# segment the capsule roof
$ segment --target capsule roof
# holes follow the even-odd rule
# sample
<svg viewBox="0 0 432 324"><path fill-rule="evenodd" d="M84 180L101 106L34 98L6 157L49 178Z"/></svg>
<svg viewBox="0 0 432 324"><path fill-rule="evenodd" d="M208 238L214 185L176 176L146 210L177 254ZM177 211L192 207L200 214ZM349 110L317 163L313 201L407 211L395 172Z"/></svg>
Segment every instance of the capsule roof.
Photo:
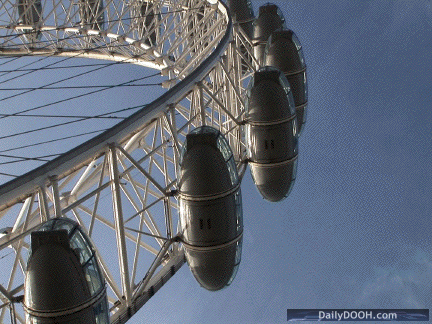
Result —
<svg viewBox="0 0 432 324"><path fill-rule="evenodd" d="M74 250L78 257L82 268L85 273L89 273L88 279L88 283L91 295L96 295L103 289L105 285L96 261L96 254L89 239L76 222L66 218L55 218L48 221L41 226L37 232L33 232L32 241L29 259L30 261L32 254L36 252L39 247L53 242L52 240L56 241L55 243L67 248ZM46 232L55 232L60 233L64 232L64 234L54 235L43 235Z"/></svg>
<svg viewBox="0 0 432 324"><path fill-rule="evenodd" d="M273 14L277 15L282 23L285 24L285 20L284 16L282 12L278 6L272 3L269 2L259 8L259 15L266 14Z"/></svg>
<svg viewBox="0 0 432 324"><path fill-rule="evenodd" d="M287 94L292 91L290 85L283 72L277 68L272 66L264 66L254 73L254 76L248 86L248 88L252 88L255 85L265 80L270 80L278 82L284 89L285 90Z"/></svg>
<svg viewBox="0 0 432 324"><path fill-rule="evenodd" d="M244 20L248 20L254 17L254 15L252 3L250 0L241 0L243 1L235 0L227 0L226 2L228 7L232 13L236 15L238 23L239 22L243 22Z"/></svg>
<svg viewBox="0 0 432 324"><path fill-rule="evenodd" d="M287 29L288 30L278 30L272 33L269 38L266 46L265 53L266 58L265 59L266 64L270 64L270 61L274 60L284 62L283 66L277 66L287 73L291 70L298 70L306 67L302 46L298 38L295 33L291 30ZM277 56L269 60L269 55L271 51L272 56Z"/></svg>
<svg viewBox="0 0 432 324"><path fill-rule="evenodd" d="M26 270L24 288L25 292L24 305L28 320L32 323L41 322L52 323L57 322L59 317L66 323L109 323L108 306L106 296L105 283L97 263L95 252L88 238L75 221L64 218L56 218L48 221L40 226L38 230L31 233L31 248Z"/></svg>
<svg viewBox="0 0 432 324"><path fill-rule="evenodd" d="M223 135L216 129L212 127L208 126L202 126L197 128L192 131L186 136L186 140L183 145L180 160L180 165L182 165L185 157L195 146L200 145L211 147L219 151L223 158L228 169L230 178L231 185L234 186L238 184L239 180L237 170L235 163L233 154L229 144ZM207 163L204 160L203 163Z"/></svg>
<svg viewBox="0 0 432 324"><path fill-rule="evenodd" d="M283 88L286 95L288 99L289 105L289 109L291 114L295 114L295 105L294 101L291 87L287 79L282 71L275 67L271 66L265 66L256 71L248 86L246 106L246 110L250 109L249 108L249 102L252 93L252 89L262 83L269 83L271 81L278 83Z"/></svg>
<svg viewBox="0 0 432 324"><path fill-rule="evenodd" d="M286 28L286 24L284 16L281 10L275 4L267 3L259 8L259 12L258 16L253 23L254 27L254 38L263 41L267 41L267 39L273 31Z"/></svg>

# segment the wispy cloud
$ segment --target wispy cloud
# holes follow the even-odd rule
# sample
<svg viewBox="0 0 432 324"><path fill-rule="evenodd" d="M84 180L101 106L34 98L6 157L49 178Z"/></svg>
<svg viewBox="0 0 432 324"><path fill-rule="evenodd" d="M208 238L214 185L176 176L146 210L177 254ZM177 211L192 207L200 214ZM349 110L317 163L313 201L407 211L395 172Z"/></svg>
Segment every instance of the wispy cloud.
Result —
<svg viewBox="0 0 432 324"><path fill-rule="evenodd" d="M432 287L432 257L422 250L408 245L402 245L397 256L399 257L394 260L394 264L387 266L378 266L374 268L374 277L365 282L361 290L360 296L356 302L356 307L405 308L427 308L431 303L430 291Z"/></svg>

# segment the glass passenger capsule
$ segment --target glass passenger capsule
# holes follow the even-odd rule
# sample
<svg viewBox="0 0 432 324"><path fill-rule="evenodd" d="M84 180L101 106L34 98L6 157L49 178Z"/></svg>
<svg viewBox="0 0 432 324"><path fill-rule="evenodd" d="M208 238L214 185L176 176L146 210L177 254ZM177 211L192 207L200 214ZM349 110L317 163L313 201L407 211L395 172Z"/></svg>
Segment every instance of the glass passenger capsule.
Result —
<svg viewBox="0 0 432 324"><path fill-rule="evenodd" d="M31 233L31 249L27 266L24 287L25 292L24 301L24 307L27 319L26 323L43 324L65 323L82 324L109 324L108 308L105 282L99 268L95 253L87 236L74 221L64 218L56 218L48 221L41 226L38 231Z"/></svg>
<svg viewBox="0 0 432 324"><path fill-rule="evenodd" d="M202 1L200 5L197 0L195 9L191 11L185 11L182 20L185 26L184 33L188 42L188 47L192 53L199 51L199 48L207 46L208 42L203 40L204 36L209 30L208 19L205 19L206 11L206 7Z"/></svg>
<svg viewBox="0 0 432 324"><path fill-rule="evenodd" d="M270 201L279 201L288 196L294 184L296 174L298 150L298 143L297 122L291 88L282 71L272 67L265 67L255 72L248 88L246 103L246 135L248 155L251 172L254 182L263 198Z"/></svg>
<svg viewBox="0 0 432 324"><path fill-rule="evenodd" d="M104 6L102 0L79 0L78 2L80 10L81 27L85 29L96 30L104 30Z"/></svg>
<svg viewBox="0 0 432 324"><path fill-rule="evenodd" d="M296 112L299 125L299 133L301 132L302 128L306 121L307 97L307 90L306 67L304 56L301 44L294 32L290 30L279 30L272 33L267 43L265 51L265 56L264 60L266 65L274 66L283 71L292 89L296 108Z"/></svg>
<svg viewBox="0 0 432 324"><path fill-rule="evenodd" d="M162 19L160 14L156 13L156 2L142 1L134 1L131 10L131 16L133 19L135 24L135 28L138 34L136 38L143 40L147 45L152 46L156 45L157 38L160 33L159 23Z"/></svg>
<svg viewBox="0 0 432 324"><path fill-rule="evenodd" d="M209 290L219 290L230 284L235 276L241 259L241 248L243 227L242 218L242 207L240 187L240 183L233 154L227 141L219 131L209 126L202 126L188 134L182 150L178 180L180 208L180 221L186 258L190 268L197 281L205 288Z"/></svg>
<svg viewBox="0 0 432 324"><path fill-rule="evenodd" d="M264 55L266 46L268 39L273 32L277 30L286 28L285 19L281 11L275 4L267 3L267 4L259 8L259 14L253 24L253 35L254 53L255 57L262 66L264 63Z"/></svg>
<svg viewBox="0 0 432 324"><path fill-rule="evenodd" d="M29 42L35 42L41 38L41 34L39 30L40 26L39 25L42 20L42 7L41 0L17 0L18 10L18 24L28 26L28 28L22 31L26 34L25 36Z"/></svg>
<svg viewBox="0 0 432 324"><path fill-rule="evenodd" d="M253 22L255 18L251 1L249 0L227 0L227 5L235 23L237 23L251 41L253 37ZM252 59L244 44L240 44L240 50L243 55L246 59L241 59L242 67L242 72L244 73L249 70L249 67L252 66Z"/></svg>
<svg viewBox="0 0 432 324"><path fill-rule="evenodd" d="M227 5L233 17L235 17L235 21L237 22L249 38L252 39L253 35L253 26L254 14L252 4L250 0L227 0Z"/></svg>

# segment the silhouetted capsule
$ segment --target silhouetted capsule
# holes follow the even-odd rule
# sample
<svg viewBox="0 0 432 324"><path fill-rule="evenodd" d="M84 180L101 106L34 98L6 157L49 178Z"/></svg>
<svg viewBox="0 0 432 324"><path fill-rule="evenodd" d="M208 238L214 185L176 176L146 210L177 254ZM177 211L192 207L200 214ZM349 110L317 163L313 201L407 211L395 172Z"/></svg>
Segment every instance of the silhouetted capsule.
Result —
<svg viewBox="0 0 432 324"><path fill-rule="evenodd" d="M85 29L96 30L103 30L104 26L104 11L103 13L104 6L102 0L79 0L78 2L80 10L81 27Z"/></svg>
<svg viewBox="0 0 432 324"><path fill-rule="evenodd" d="M239 25L251 40L253 36L253 24L254 16L252 4L250 0L227 0L227 5L233 18L234 18L235 22L239 23Z"/></svg>
<svg viewBox="0 0 432 324"><path fill-rule="evenodd" d="M255 73L249 86L246 104L246 116L247 120L246 131L247 145L252 177L258 190L264 198L270 201L279 201L288 196L294 184L296 173L298 149L297 123L291 90L288 82L281 71L272 67L264 67Z"/></svg>
<svg viewBox="0 0 432 324"><path fill-rule="evenodd" d="M251 1L249 0L227 0L227 5L229 9L235 23L238 23L239 26L251 41L253 37L253 28L254 14ZM248 52L243 44L240 44L240 49L246 60L244 59L241 60L242 64L242 72L244 73L249 70L249 68L253 66L252 63L253 62Z"/></svg>
<svg viewBox="0 0 432 324"><path fill-rule="evenodd" d="M264 55L267 41L271 34L276 30L286 28L285 19L280 9L275 5L269 3L259 8L259 14L253 24L254 28L253 45L254 43L254 54L260 65L264 64Z"/></svg>
<svg viewBox="0 0 432 324"><path fill-rule="evenodd" d="M27 40L30 42L35 42L41 38L41 34L38 28L40 27L39 24L42 20L42 7L41 0L18 0L18 23L23 25L32 26L34 29L27 29L23 30L26 35Z"/></svg>
<svg viewBox="0 0 432 324"><path fill-rule="evenodd" d="M133 6L132 15L138 35L138 38L143 40L147 44L150 46L156 45L157 37L160 32L160 26L158 25L161 19L161 15L156 12L156 7L155 2L142 1L136 1Z"/></svg>
<svg viewBox="0 0 432 324"><path fill-rule="evenodd" d="M57 218L47 221L38 231L31 233L31 251L27 266L24 287L25 292L24 305L27 319L26 323L40 323L45 324L64 323L87 324L109 324L107 297L105 283L97 262L95 253L88 238L81 230L77 223L65 218Z"/></svg>
<svg viewBox="0 0 432 324"><path fill-rule="evenodd" d="M228 143L219 131L209 126L202 126L188 134L183 148L180 164L179 184L180 208L180 220L186 257L190 268L197 281L205 288L209 290L219 290L230 284L235 276L240 262L243 225L242 224L242 211L240 185L233 155Z"/></svg>
<svg viewBox="0 0 432 324"><path fill-rule="evenodd" d="M188 11L184 12L184 17L182 20L185 27L184 34L182 34L183 38L185 35L188 42L188 49L192 53L199 52L200 49L206 47L208 44L208 37L204 37L208 31L208 19L205 19L206 7L203 2L199 7L195 7L192 11Z"/></svg>
<svg viewBox="0 0 432 324"><path fill-rule="evenodd" d="M306 121L307 93L306 66L301 44L293 31L289 30L279 30L272 33L267 43L265 53L265 64L267 65L276 67L284 73L292 89L296 110L297 119L299 124L299 135Z"/></svg>

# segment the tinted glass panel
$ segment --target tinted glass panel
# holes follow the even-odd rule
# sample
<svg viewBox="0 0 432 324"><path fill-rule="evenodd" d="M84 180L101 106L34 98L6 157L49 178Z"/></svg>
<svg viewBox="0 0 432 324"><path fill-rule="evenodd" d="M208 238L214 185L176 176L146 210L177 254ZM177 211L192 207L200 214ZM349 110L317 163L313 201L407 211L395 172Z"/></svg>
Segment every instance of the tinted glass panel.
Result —
<svg viewBox="0 0 432 324"><path fill-rule="evenodd" d="M48 231L53 229L54 222L57 220L53 219L48 221L44 224L43 224L39 230L40 231Z"/></svg>
<svg viewBox="0 0 432 324"><path fill-rule="evenodd" d="M85 264L92 256L93 252L91 251L89 246L87 242L80 232L81 231L75 231L71 238L70 244L72 249L76 252L80 259L80 264Z"/></svg>
<svg viewBox="0 0 432 324"><path fill-rule="evenodd" d="M217 146L219 150L222 154L224 158L225 161L227 161L231 158L232 154L231 148L230 147L226 140L225 140L221 134L218 137L217 142Z"/></svg>
<svg viewBox="0 0 432 324"><path fill-rule="evenodd" d="M281 8L277 8L277 13L280 18L280 19L282 23L284 25L282 26L286 28L284 15L283 14L281 10L279 9Z"/></svg>
<svg viewBox="0 0 432 324"><path fill-rule="evenodd" d="M236 214L236 229L238 235L242 230L243 226L242 211L242 206L241 191L240 189L236 192L235 196Z"/></svg>
<svg viewBox="0 0 432 324"><path fill-rule="evenodd" d="M302 47L302 46L298 38L297 37L293 31L292 36L292 40L295 45L297 49L298 52Z"/></svg>
<svg viewBox="0 0 432 324"><path fill-rule="evenodd" d="M284 89L288 96L289 93L291 93L291 88L289 83L285 76L281 73L280 78L279 76L279 81L281 85L282 85Z"/></svg>
<svg viewBox="0 0 432 324"><path fill-rule="evenodd" d="M231 183L234 185L238 183L238 176L236 167L233 156L231 157L229 161L228 160L227 165L231 180Z"/></svg>
<svg viewBox="0 0 432 324"><path fill-rule="evenodd" d="M308 92L307 79L307 75L308 74L304 73L304 82L305 94L305 98L309 97L308 96Z"/></svg>
<svg viewBox="0 0 432 324"><path fill-rule="evenodd" d="M197 128L192 131L191 130L191 134L206 133L212 133L216 134L220 132L219 131L212 127L206 126L202 126Z"/></svg>
<svg viewBox="0 0 432 324"><path fill-rule="evenodd" d="M239 265L241 260L242 244L242 240L240 240L240 241L236 243L236 251L235 262L235 266L233 270L233 273L227 285L230 285L234 279L238 271Z"/></svg>
<svg viewBox="0 0 432 324"><path fill-rule="evenodd" d="M60 229L64 229L68 231L68 233L69 235L72 231L76 226L77 225L73 224L69 221L68 221L61 219L57 219L54 224L54 225L53 229L57 230Z"/></svg>
<svg viewBox="0 0 432 324"><path fill-rule="evenodd" d="M96 305L93 309L95 316L96 324L109 324L108 310L108 306L106 298L103 298L100 303Z"/></svg>
<svg viewBox="0 0 432 324"><path fill-rule="evenodd" d="M102 280L100 276L99 270L95 262L95 258L92 258L87 264L84 269L85 272L85 276L90 289L91 294L93 295L97 293L103 288L103 284Z"/></svg>

